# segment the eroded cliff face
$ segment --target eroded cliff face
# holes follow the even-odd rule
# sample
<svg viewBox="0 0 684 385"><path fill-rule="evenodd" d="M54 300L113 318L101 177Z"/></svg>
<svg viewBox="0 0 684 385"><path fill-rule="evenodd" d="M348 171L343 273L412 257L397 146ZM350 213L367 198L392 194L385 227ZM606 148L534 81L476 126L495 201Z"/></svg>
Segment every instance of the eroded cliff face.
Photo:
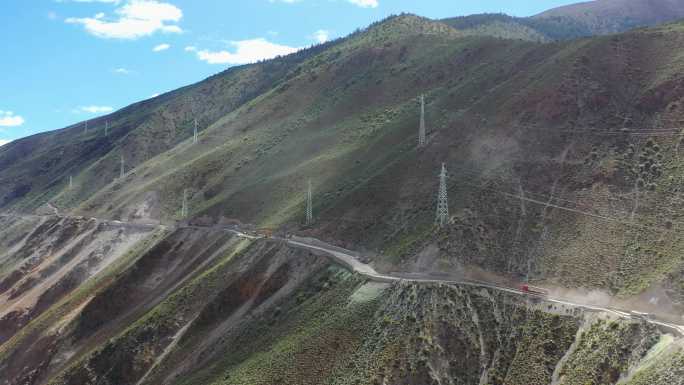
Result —
<svg viewBox="0 0 684 385"><path fill-rule="evenodd" d="M53 305L66 297L90 278L98 274L123 257L126 252L153 233L153 228L132 226L128 226L84 218L62 218L55 216L35 217L1 216L0 223L3 229L0 233L0 300L0 343L4 343L25 325L42 314Z"/></svg>
<svg viewBox="0 0 684 385"><path fill-rule="evenodd" d="M4 217L0 237L3 291L3 339L0 343L0 379L2 384L342 384L601 384L631 383L639 385L677 376L682 352L680 342L649 325L493 290L459 285L370 282L322 257L277 241L243 239L223 229L150 227L80 218L44 217Z"/></svg>

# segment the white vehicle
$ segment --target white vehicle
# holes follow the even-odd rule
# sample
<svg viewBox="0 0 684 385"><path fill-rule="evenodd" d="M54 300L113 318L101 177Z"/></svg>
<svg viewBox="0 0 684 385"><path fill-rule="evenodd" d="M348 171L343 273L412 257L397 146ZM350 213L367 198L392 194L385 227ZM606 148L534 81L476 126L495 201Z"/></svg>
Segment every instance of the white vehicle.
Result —
<svg viewBox="0 0 684 385"><path fill-rule="evenodd" d="M654 315L653 314L635 311L630 311L629 313L633 318L645 320L652 320L654 319Z"/></svg>

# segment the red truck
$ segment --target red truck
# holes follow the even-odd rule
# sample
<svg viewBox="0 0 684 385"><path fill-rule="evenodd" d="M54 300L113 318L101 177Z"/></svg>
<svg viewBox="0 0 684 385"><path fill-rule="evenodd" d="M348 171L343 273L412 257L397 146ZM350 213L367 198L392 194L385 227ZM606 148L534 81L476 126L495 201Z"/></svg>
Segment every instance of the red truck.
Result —
<svg viewBox="0 0 684 385"><path fill-rule="evenodd" d="M522 284L521 287L521 291L525 294L537 296L548 297L549 293L549 291L545 289L538 287L532 286L528 284Z"/></svg>

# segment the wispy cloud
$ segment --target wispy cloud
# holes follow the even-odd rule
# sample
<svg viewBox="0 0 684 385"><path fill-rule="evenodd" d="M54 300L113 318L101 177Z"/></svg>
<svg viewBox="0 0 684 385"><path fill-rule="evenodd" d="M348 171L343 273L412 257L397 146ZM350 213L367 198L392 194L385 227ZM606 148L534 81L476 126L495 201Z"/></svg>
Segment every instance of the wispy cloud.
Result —
<svg viewBox="0 0 684 385"><path fill-rule="evenodd" d="M176 24L181 20L183 13L181 9L169 3L160 2L155 0L131 0L115 11L116 17L108 19L104 13L99 13L93 17L79 18L68 18L64 21L73 24L82 24L88 33L101 38L124 39L135 39L153 34L157 32L170 33L179 33L183 30Z"/></svg>
<svg viewBox="0 0 684 385"><path fill-rule="evenodd" d="M111 112L114 110L113 107L107 106L100 106L93 105L89 106L81 106L75 109L74 112L77 113L102 114Z"/></svg>
<svg viewBox="0 0 684 385"><path fill-rule="evenodd" d="M317 30L312 36L312 38L321 44L327 42L330 38L330 32L327 30Z"/></svg>
<svg viewBox="0 0 684 385"><path fill-rule="evenodd" d="M228 42L234 48L233 52L225 50L217 51L203 50L199 50L195 53L199 59L210 64L242 64L253 63L262 60L271 59L277 56L283 56L297 51L301 48L297 48L273 43L263 38Z"/></svg>
<svg viewBox="0 0 684 385"><path fill-rule="evenodd" d="M120 0L56 0L56 2L61 3L71 2L86 3L109 3L118 4L122 1Z"/></svg>
<svg viewBox="0 0 684 385"><path fill-rule="evenodd" d="M153 50L154 52L158 52L166 50L170 48L171 47L169 44L163 43L164 44L160 44L154 47Z"/></svg>
<svg viewBox="0 0 684 385"><path fill-rule="evenodd" d="M379 6L379 1L377 0L347 0L351 3L360 7L365 8L375 8Z"/></svg>
<svg viewBox="0 0 684 385"><path fill-rule="evenodd" d="M128 69L123 67L120 67L113 70L114 73L124 75L128 75L132 73L132 71Z"/></svg>
<svg viewBox="0 0 684 385"><path fill-rule="evenodd" d="M358 6L364 8L375 8L379 6L379 0L346 0L350 3ZM290 4L302 2L304 0L269 0L269 3L283 3Z"/></svg>
<svg viewBox="0 0 684 385"><path fill-rule="evenodd" d="M6 144L11 142L10 140L0 139L0 147Z"/></svg>
<svg viewBox="0 0 684 385"><path fill-rule="evenodd" d="M194 46L187 46L183 49L187 52L193 52L197 51L197 48Z"/></svg>
<svg viewBox="0 0 684 385"><path fill-rule="evenodd" d="M0 127L14 127L23 125L25 122L24 118L18 115L16 115L11 111L6 111L0 110Z"/></svg>

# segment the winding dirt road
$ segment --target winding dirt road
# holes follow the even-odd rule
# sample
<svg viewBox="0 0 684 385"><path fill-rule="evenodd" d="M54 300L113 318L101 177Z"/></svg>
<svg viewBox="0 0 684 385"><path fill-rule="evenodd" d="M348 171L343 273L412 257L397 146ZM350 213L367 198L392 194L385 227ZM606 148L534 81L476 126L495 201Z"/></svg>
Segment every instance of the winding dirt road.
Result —
<svg viewBox="0 0 684 385"><path fill-rule="evenodd" d="M353 254L359 254L333 246L313 238L302 238L298 237L286 238L271 236L255 235L237 228L211 226L183 225L176 228L194 228L198 229L207 228L215 229L220 228L233 233L240 237L252 240L267 239L283 242L292 247L308 250L325 256L372 281L387 283L400 282L427 283L462 285L490 289L527 297L535 297L549 303L553 303L583 309L589 311L607 313L622 319L636 319L661 327L684 338L684 325L661 321L634 310L605 307L547 296L536 296L518 289L499 285L491 282L462 279L454 279L434 277L410 277L379 273L371 266L362 262ZM168 228L162 225L145 224L92 218L96 220L114 225L150 228L156 227L162 229ZM7 214L11 216L26 217L37 217L37 215Z"/></svg>
<svg viewBox="0 0 684 385"><path fill-rule="evenodd" d="M418 283L435 283L461 285L492 289L522 296L535 296L521 290L486 282L463 279L449 279L425 277L421 278L410 278L378 273L369 265L363 263L350 253L341 252L338 248L315 245L302 240L294 240L286 239L285 241L291 246L324 253L336 261L370 280L382 282L395 282L402 281ZM684 338L684 325L665 322L649 318L644 314L631 310L599 306L546 296L540 297L543 301L582 309L590 311L607 313L622 319L637 319L668 330ZM315 240L317 244L322 242Z"/></svg>

